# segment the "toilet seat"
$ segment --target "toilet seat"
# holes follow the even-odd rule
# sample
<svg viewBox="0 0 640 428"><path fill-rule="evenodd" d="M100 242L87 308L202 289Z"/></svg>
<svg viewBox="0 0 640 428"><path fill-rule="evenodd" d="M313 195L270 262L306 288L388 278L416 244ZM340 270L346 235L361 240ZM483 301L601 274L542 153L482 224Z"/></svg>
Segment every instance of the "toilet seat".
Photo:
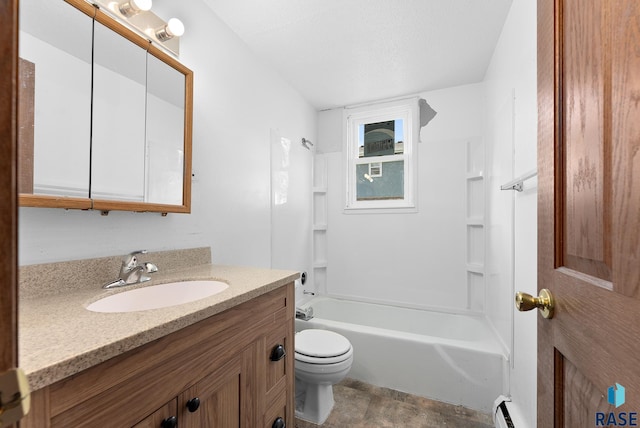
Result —
<svg viewBox="0 0 640 428"><path fill-rule="evenodd" d="M348 339L341 335L332 331L316 329L307 329L296 333L295 340L295 360L312 364L332 364L344 361L352 357L353 353L352 346Z"/></svg>

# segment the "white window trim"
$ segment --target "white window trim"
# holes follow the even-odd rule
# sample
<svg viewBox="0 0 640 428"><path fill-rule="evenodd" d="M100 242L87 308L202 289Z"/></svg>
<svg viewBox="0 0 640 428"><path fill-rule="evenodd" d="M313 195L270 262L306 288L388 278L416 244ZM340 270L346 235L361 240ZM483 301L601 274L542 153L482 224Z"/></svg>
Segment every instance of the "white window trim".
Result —
<svg viewBox="0 0 640 428"><path fill-rule="evenodd" d="M344 121L346 142L343 146L343 155L346 167L345 188L345 213L398 213L417 212L417 149L419 138L419 98L414 98L375 104L354 108L344 108ZM390 161L394 160L404 160L404 198L400 200L373 200L357 201L356 196L357 183L356 176L356 165L365 163ZM404 149L402 155L389 155L377 157L358 158L358 127L362 124L380 122L393 119L403 119L404 133Z"/></svg>

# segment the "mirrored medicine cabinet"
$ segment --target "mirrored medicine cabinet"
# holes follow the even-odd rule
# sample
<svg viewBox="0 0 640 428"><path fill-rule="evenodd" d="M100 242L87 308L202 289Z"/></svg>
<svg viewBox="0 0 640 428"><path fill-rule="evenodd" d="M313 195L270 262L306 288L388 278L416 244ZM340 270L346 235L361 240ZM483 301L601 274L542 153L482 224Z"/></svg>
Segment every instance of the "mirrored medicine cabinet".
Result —
<svg viewBox="0 0 640 428"><path fill-rule="evenodd" d="M191 192L191 145L193 73L174 58L94 5L83 0L22 0L20 6L18 147L19 159L19 200L21 206L90 209L106 212L113 210L189 213Z"/></svg>

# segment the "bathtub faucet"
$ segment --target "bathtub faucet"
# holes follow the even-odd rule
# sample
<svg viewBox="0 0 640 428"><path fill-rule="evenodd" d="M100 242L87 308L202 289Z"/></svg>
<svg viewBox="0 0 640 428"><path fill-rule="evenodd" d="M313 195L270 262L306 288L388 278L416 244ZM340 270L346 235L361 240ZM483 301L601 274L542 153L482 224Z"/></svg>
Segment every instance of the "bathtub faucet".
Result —
<svg viewBox="0 0 640 428"><path fill-rule="evenodd" d="M304 309L296 307L296 318L302 320L307 321L313 318L313 309L312 307L308 307Z"/></svg>

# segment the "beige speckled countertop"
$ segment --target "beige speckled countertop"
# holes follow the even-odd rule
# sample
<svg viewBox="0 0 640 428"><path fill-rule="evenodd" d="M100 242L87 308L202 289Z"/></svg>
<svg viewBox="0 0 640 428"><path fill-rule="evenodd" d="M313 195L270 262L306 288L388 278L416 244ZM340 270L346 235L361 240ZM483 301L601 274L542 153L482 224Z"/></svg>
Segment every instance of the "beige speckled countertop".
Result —
<svg viewBox="0 0 640 428"><path fill-rule="evenodd" d="M111 290L105 290L98 284L66 290L60 294L37 295L21 298L19 306L19 364L26 374L32 390L37 390L134 348L154 340L294 281L299 276L298 272L244 267L205 264L153 274L153 280L144 284ZM166 308L127 313L95 313L85 309L88 304L105 296L138 287L193 279L211 279L224 281L230 285L226 290L216 295L193 302Z"/></svg>

